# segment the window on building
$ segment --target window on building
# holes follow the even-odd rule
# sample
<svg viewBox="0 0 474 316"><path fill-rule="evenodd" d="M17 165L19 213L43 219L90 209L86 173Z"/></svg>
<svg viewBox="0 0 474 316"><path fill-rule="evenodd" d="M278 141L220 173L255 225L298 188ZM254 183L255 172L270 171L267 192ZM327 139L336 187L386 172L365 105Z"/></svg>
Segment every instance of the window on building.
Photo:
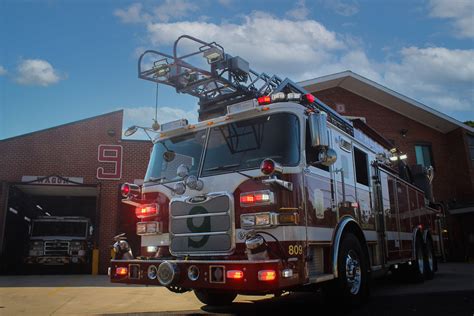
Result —
<svg viewBox="0 0 474 316"><path fill-rule="evenodd" d="M421 165L425 167L434 166L431 147L430 145L415 145L415 149L416 159L417 164Z"/></svg>
<svg viewBox="0 0 474 316"><path fill-rule="evenodd" d="M474 136L472 135L467 135L468 140L468 144L470 155L471 162L474 164Z"/></svg>
<svg viewBox="0 0 474 316"><path fill-rule="evenodd" d="M356 172L356 182L364 185L369 186L369 181L368 162L368 158L366 153L361 150L357 149L359 148L354 147L354 156Z"/></svg>

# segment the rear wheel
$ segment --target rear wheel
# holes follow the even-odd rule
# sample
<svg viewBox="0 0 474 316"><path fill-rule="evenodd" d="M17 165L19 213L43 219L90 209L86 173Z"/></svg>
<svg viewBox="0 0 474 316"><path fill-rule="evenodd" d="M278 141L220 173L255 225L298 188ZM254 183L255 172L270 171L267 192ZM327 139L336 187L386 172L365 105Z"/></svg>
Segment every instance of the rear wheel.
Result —
<svg viewBox="0 0 474 316"><path fill-rule="evenodd" d="M430 236L428 236L427 241L425 245L424 267L424 275L425 279L430 280L434 278L434 274L436 270L436 259L434 255L433 247L433 243Z"/></svg>
<svg viewBox="0 0 474 316"><path fill-rule="evenodd" d="M221 306L230 305L236 297L237 295L236 293L216 292L217 291L203 290L194 290L194 292L197 298L203 303L207 305L214 306Z"/></svg>
<svg viewBox="0 0 474 316"><path fill-rule="evenodd" d="M414 263L411 267L411 280L415 282L423 282L425 273L425 249L424 251L423 241L420 235L418 235L415 240L415 259Z"/></svg>

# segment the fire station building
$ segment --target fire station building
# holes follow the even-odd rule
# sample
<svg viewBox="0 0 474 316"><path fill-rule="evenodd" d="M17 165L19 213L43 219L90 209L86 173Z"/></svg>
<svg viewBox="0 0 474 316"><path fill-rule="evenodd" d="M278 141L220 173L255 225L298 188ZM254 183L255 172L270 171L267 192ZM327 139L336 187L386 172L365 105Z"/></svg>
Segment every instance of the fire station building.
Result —
<svg viewBox="0 0 474 316"><path fill-rule="evenodd" d="M145 174L151 147L150 141L128 140L122 139L123 110L114 112L0 141L0 261L4 272L12 273L21 266L22 258L27 252L28 238L31 220L39 216L49 215L56 216L79 216L89 218L93 226L92 241L94 248L99 249L99 271L105 274L110 256L110 248L114 236L125 231L133 246L138 246L135 228L136 219L132 209L120 203L120 185L124 182L139 182Z"/></svg>
<svg viewBox="0 0 474 316"><path fill-rule="evenodd" d="M99 272L105 273L110 259L110 247L113 242L113 236L126 232L133 249L139 250L139 241L135 231L136 219L132 208L121 203L120 186L123 182L141 183L145 173L151 148L150 141L130 140L122 139L123 111L118 111L11 138L0 140L0 273L17 273L26 252L31 220L43 215L62 216L79 216L89 218L94 228L91 238L94 248L99 250ZM449 254L451 258L461 260L474 257L472 250L474 239L472 228L474 224L474 129L430 108L352 72L348 71L305 81L300 84L342 115L352 119L358 118L382 135L408 156L408 164L433 165L435 172L433 187L435 200L441 205L448 218L450 227L446 233L450 240Z"/></svg>

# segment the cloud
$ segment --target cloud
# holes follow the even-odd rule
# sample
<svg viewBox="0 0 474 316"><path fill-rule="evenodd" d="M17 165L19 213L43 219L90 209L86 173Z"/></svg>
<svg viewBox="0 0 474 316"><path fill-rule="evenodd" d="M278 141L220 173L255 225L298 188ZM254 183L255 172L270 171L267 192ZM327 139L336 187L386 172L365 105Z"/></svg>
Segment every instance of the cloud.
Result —
<svg viewBox="0 0 474 316"><path fill-rule="evenodd" d="M24 59L19 65L17 69L17 76L15 80L18 83L24 85L34 85L46 87L47 86L58 83L59 81L63 79L50 63L44 60L38 59Z"/></svg>
<svg viewBox="0 0 474 316"><path fill-rule="evenodd" d="M185 17L199 9L197 5L192 2L185 0L165 0L162 4L149 8L150 13L146 12L145 11L141 3L134 3L125 9L116 9L113 14L118 17L124 23L144 23L160 21L161 22L168 22L171 20L177 19Z"/></svg>
<svg viewBox="0 0 474 316"><path fill-rule="evenodd" d="M282 19L260 12L255 12L243 18L241 24L224 22L220 24L195 21L187 21L168 23L149 23L146 27L151 44L160 47L169 47L181 34L188 34L209 42L215 41L225 47L226 51L252 61L251 65L262 71L273 73L277 72L283 75L298 76L307 69L310 63L315 68L333 60L336 52L345 48L344 42L339 38L335 32L331 32L320 23L314 20L294 21L286 19Z"/></svg>
<svg viewBox="0 0 474 316"><path fill-rule="evenodd" d="M165 0L164 3L154 8L154 12L159 21L166 22L172 19L180 18L185 17L191 13L198 10L198 6L192 2L184 0Z"/></svg>
<svg viewBox="0 0 474 316"><path fill-rule="evenodd" d="M145 29L151 48L169 52L174 41L182 34L188 34L209 42L215 41L223 46L227 53L240 56L249 61L252 69L270 74L276 74L283 78L288 77L295 81L305 80L346 70L350 70L421 102L438 110L454 116L461 111L473 110L474 93L472 85L474 81L474 50L452 49L441 47L405 47L399 50L384 50L385 59L375 60L369 57L364 42L347 34L339 34L327 28L321 23L309 18L297 20L278 17L265 13L256 11L232 22L209 22L196 20L171 22L148 22ZM184 40L178 50L182 55L189 47ZM304 6L305 2L299 2L295 7ZM194 114L191 110L186 116ZM149 115L148 124L153 115Z"/></svg>
<svg viewBox="0 0 474 316"><path fill-rule="evenodd" d="M0 66L0 76L6 75L7 74L7 70L1 65Z"/></svg>
<svg viewBox="0 0 474 316"><path fill-rule="evenodd" d="M400 50L401 61L397 63L389 63L385 65L384 74L384 80L386 85L392 89L418 99L428 105L436 108L442 111L451 110L473 110L474 92L472 84L474 81L474 50L449 49L442 47L431 47L427 48L407 47Z"/></svg>
<svg viewBox="0 0 474 316"><path fill-rule="evenodd" d="M303 20L307 18L310 12L308 8L306 7L305 0L300 0L296 3L296 7L286 12L286 15L296 20Z"/></svg>
<svg viewBox="0 0 474 316"><path fill-rule="evenodd" d="M359 6L356 0L321 0L321 1L325 7L331 10L340 15L348 17L357 14L359 11Z"/></svg>
<svg viewBox="0 0 474 316"><path fill-rule="evenodd" d="M118 9L114 11L114 15L120 18L121 22L126 23L143 23L148 21L151 20L151 15L150 15L146 13L142 12L142 4L140 3L133 3L135 4L131 4L128 8L124 9Z"/></svg>
<svg viewBox="0 0 474 316"><path fill-rule="evenodd" d="M432 17L452 20L452 22L456 30L455 36L457 37L474 38L474 1L470 0L430 0L429 4L430 16Z"/></svg>

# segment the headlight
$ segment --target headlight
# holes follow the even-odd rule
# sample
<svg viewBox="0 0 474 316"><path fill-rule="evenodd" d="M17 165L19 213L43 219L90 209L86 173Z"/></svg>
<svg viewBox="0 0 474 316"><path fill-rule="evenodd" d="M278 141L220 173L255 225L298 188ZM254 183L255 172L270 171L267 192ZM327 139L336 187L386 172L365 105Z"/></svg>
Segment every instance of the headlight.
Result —
<svg viewBox="0 0 474 316"><path fill-rule="evenodd" d="M244 227L251 227L255 226L255 215L251 214L252 215L241 215L241 226Z"/></svg>
<svg viewBox="0 0 474 316"><path fill-rule="evenodd" d="M162 223L160 222L138 222L137 225L137 234L139 235L156 234L160 234L162 231Z"/></svg>
<svg viewBox="0 0 474 316"><path fill-rule="evenodd" d="M264 213L262 214L256 214L255 217L255 225L258 226L268 226L271 224L271 220L270 213Z"/></svg>
<svg viewBox="0 0 474 316"><path fill-rule="evenodd" d="M43 242L41 241L35 241L30 244L30 248L36 250L42 250L43 248Z"/></svg>
<svg viewBox="0 0 474 316"><path fill-rule="evenodd" d="M39 252L40 251L34 250L29 250L29 256L38 256L40 255Z"/></svg>
<svg viewBox="0 0 474 316"><path fill-rule="evenodd" d="M137 224L137 234L139 235L141 234L145 234L146 232L146 223L140 222L138 223Z"/></svg>
<svg viewBox="0 0 474 316"><path fill-rule="evenodd" d="M246 214L241 215L241 228L266 228L279 225L278 218L278 214L273 212L264 212L260 213Z"/></svg>
<svg viewBox="0 0 474 316"><path fill-rule="evenodd" d="M78 251L82 249L83 248L82 243L83 242L78 241L74 241L70 243L70 250L73 251Z"/></svg>

